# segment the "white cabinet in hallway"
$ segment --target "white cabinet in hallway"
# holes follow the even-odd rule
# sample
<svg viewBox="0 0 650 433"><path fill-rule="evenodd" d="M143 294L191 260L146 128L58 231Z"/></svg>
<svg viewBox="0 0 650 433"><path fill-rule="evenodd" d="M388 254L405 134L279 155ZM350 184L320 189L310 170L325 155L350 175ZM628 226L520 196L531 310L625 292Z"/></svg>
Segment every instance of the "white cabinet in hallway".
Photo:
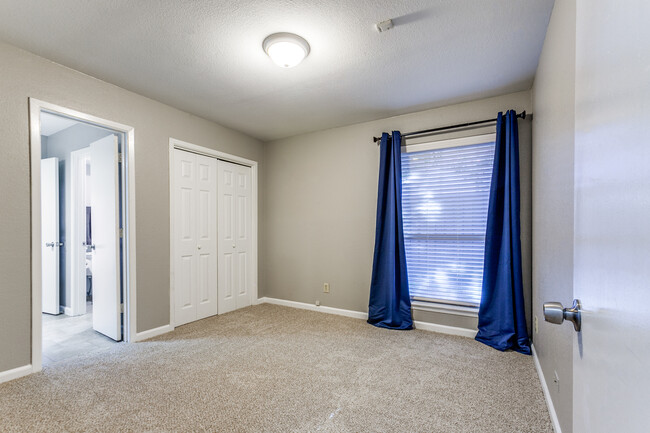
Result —
<svg viewBox="0 0 650 433"><path fill-rule="evenodd" d="M251 305L252 267L252 200L251 167L244 166L219 160L218 165L219 204L218 215L219 249L218 267L219 291L219 314L224 313Z"/></svg>
<svg viewBox="0 0 650 433"><path fill-rule="evenodd" d="M217 314L217 177L217 160L209 157L175 149L173 165L174 173L174 217L173 221L174 227L173 252L175 320L176 326Z"/></svg>

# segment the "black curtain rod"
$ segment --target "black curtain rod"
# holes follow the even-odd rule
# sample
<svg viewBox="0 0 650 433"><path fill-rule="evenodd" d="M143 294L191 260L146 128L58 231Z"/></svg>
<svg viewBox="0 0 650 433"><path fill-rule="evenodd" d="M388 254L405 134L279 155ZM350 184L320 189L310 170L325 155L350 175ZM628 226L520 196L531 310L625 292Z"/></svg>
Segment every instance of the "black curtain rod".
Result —
<svg viewBox="0 0 650 433"><path fill-rule="evenodd" d="M402 134L402 137L406 137L431 133L447 130L460 128L473 126L483 124L495 122L497 121L497 118L484 120L453 125L425 130L418 131ZM517 118L526 119L526 110L516 115ZM373 137L373 141L377 142L381 140L381 137Z"/></svg>

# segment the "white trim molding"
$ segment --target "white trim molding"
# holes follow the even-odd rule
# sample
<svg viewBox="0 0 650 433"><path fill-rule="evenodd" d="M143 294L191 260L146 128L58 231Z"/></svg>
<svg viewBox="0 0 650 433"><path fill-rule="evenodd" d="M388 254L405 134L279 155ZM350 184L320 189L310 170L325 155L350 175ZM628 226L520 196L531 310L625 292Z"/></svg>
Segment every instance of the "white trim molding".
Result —
<svg viewBox="0 0 650 433"><path fill-rule="evenodd" d="M532 343L531 345L532 353L534 361L535 366L540 380L543 392L550 416L552 423L553 428L555 433L562 433L558 418L554 406L544 375L535 347Z"/></svg>
<svg viewBox="0 0 650 433"><path fill-rule="evenodd" d="M37 372L42 370L42 332L41 301L42 297L41 254L41 203L40 178L41 132L40 115L43 111L56 114L86 123L97 125L123 134L124 167L122 171L123 191L123 219L126 231L123 264L123 282L125 306L123 339L128 342L134 341L136 334L136 299L136 238L135 189L135 131L132 127L29 97L30 153L31 201L31 296L32 331L31 372Z"/></svg>
<svg viewBox="0 0 650 433"><path fill-rule="evenodd" d="M367 320L367 313L312 304L267 297L263 297L256 300L255 304L261 304L265 303L325 313L365 320ZM470 338L474 338L477 334L477 330L449 326L419 321L414 321L415 329L453 335L462 336Z"/></svg>
<svg viewBox="0 0 650 433"><path fill-rule="evenodd" d="M336 308L305 303L274 298L263 297L257 300L256 304L260 304L265 303L312 311L315 311L325 313L366 320L367 318L367 313L350 310Z"/></svg>
<svg viewBox="0 0 650 433"><path fill-rule="evenodd" d="M174 176L173 167L174 149L182 150L206 156L220 160L251 167L252 200L251 206L252 218L252 231L251 235L252 245L251 257L252 263L252 278L251 305L256 304L258 299L258 187L258 162L234 155L190 143L169 137L169 158L168 163L169 177L170 213L169 211L170 225L170 255L169 259L170 279L170 326L175 326L175 301L174 278L174 250L173 246L174 238L174 223L173 219L174 201Z"/></svg>
<svg viewBox="0 0 650 433"><path fill-rule="evenodd" d="M0 383L2 383L16 379L30 374L34 372L31 364L19 367L6 371L0 372Z"/></svg>
<svg viewBox="0 0 650 433"><path fill-rule="evenodd" d="M137 333L134 340L135 342L139 342L155 337L159 336L172 331L175 329L172 325L168 324L162 326L145 331Z"/></svg>

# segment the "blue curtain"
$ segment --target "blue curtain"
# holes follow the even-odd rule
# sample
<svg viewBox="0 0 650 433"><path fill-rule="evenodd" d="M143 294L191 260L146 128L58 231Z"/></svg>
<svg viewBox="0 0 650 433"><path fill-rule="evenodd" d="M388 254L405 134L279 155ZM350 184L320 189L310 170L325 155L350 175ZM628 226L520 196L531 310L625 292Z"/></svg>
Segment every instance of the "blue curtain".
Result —
<svg viewBox="0 0 650 433"><path fill-rule="evenodd" d="M368 323L379 327L404 330L413 328L407 273L402 217L401 154L401 135L399 131L392 131L392 137L384 132L380 143L380 166L377 206L375 245L369 304Z"/></svg>
<svg viewBox="0 0 650 433"><path fill-rule="evenodd" d="M530 348L525 315L522 278L520 232L520 191L518 127L516 113L512 109L504 115L498 113L494 164L490 194L486 235L484 268L482 286L482 296L479 310L478 331L476 340L502 351L509 349L526 354L530 354Z"/></svg>

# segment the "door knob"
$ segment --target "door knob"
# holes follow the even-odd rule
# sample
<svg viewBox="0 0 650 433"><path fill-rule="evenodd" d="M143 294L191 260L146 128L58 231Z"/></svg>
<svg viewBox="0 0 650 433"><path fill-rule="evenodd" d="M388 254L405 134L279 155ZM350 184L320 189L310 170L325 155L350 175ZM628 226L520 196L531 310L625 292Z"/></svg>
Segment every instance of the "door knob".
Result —
<svg viewBox="0 0 650 433"><path fill-rule="evenodd" d="M562 304L558 302L548 302L543 304L543 309L545 321L555 324L562 324L565 320L572 321L575 331L578 332L581 330L581 305L579 299L574 299L572 308L564 308Z"/></svg>

